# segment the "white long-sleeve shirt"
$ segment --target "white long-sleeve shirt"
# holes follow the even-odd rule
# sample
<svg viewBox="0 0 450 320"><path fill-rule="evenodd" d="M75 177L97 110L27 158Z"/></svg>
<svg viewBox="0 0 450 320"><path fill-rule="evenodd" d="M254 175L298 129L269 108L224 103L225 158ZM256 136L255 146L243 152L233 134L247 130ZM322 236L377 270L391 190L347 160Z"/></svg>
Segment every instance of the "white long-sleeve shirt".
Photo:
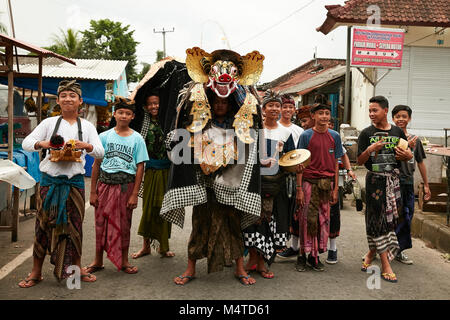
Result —
<svg viewBox="0 0 450 320"><path fill-rule="evenodd" d="M42 160L39 167L41 172L44 172L51 176L66 175L69 179L78 174L85 174L85 168L84 170L86 152L84 149L81 156L82 162L72 162L64 161L54 162L50 161L50 152L47 152L46 158ZM49 141L54 130L59 116L55 116L44 120L23 140L22 145L23 149L27 151L36 151L34 147L38 141ZM88 154L96 158L103 158L104 154L104 149L98 135L95 127L88 121L81 118L82 140L92 145L94 149ZM66 120L62 119L57 134L63 137L65 142L69 141L70 139L79 140L78 131L78 126L77 122L71 125Z"/></svg>

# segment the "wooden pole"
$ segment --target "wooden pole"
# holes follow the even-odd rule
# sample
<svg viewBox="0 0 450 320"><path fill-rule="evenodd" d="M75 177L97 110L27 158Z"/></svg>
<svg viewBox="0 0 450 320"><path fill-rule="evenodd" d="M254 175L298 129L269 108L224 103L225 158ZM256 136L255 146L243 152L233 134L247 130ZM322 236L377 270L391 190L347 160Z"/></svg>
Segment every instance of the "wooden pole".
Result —
<svg viewBox="0 0 450 320"><path fill-rule="evenodd" d="M6 46L7 64L8 68L9 66L8 77L8 159L12 161L13 159L13 120L14 115L13 111L14 107L13 100L14 87L13 78L13 50L12 46Z"/></svg>
<svg viewBox="0 0 450 320"><path fill-rule="evenodd" d="M14 187L13 198L13 205L11 211L11 215L12 219L11 224L12 231L11 240L12 242L16 242L18 239L18 231L19 211L19 203L20 191L18 187Z"/></svg>
<svg viewBox="0 0 450 320"><path fill-rule="evenodd" d="M43 58L41 54L39 57L39 69L38 86L38 90L37 109L37 122L38 124L41 122L41 118L42 98L42 70Z"/></svg>
<svg viewBox="0 0 450 320"><path fill-rule="evenodd" d="M346 68L345 83L344 106L344 113L343 122L345 123L349 123L350 115L351 90L351 81L350 83L351 77L350 61L351 57L351 26L347 26L347 45Z"/></svg>

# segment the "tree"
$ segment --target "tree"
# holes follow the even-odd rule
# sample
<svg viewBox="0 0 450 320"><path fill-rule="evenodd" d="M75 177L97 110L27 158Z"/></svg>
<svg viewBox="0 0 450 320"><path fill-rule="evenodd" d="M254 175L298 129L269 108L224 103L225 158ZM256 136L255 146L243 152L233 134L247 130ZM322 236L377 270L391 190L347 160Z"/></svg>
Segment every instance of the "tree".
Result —
<svg viewBox="0 0 450 320"><path fill-rule="evenodd" d="M127 78L129 82L133 82L137 81L138 76L135 68L137 64L136 47L139 43L134 40L133 35L135 30L129 31L130 25L124 26L119 22L115 22L108 19L103 19L99 20L90 20L90 29L80 32L83 34L82 43L82 53L84 58L101 59L126 60L128 61L126 69Z"/></svg>
<svg viewBox="0 0 450 320"><path fill-rule="evenodd" d="M143 67L138 77L139 82L145 75L146 75L149 70L151 66L151 64L143 62L144 63L140 63L144 66Z"/></svg>
<svg viewBox="0 0 450 320"><path fill-rule="evenodd" d="M53 35L53 45L45 48L47 49L70 58L82 58L82 45L81 40L79 37L79 32L70 28L65 31L60 28L60 35Z"/></svg>
<svg viewBox="0 0 450 320"><path fill-rule="evenodd" d="M0 33L7 34L8 34L7 28L6 25L1 22L0 23ZM0 15L3 15L4 12L0 12Z"/></svg>
<svg viewBox="0 0 450 320"><path fill-rule="evenodd" d="M159 50L156 51L156 57L157 55L156 59L156 63L157 62L163 59L164 57L164 52Z"/></svg>

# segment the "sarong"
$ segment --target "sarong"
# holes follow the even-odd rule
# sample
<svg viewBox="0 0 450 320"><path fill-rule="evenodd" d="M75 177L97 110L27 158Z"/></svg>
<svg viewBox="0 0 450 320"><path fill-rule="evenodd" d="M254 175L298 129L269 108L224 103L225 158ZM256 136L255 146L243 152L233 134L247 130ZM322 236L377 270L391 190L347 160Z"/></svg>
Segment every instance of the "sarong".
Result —
<svg viewBox="0 0 450 320"><path fill-rule="evenodd" d="M256 223L248 227L243 230L244 236L244 244L247 249L254 248L261 254L266 262L270 265L274 260L276 256L276 250L285 248L288 239L290 219L289 204L289 200L287 194L285 180L281 184L279 193L273 198L273 205L269 213L265 208L264 202L268 200L264 198L262 200L262 211L261 216Z"/></svg>
<svg viewBox="0 0 450 320"><path fill-rule="evenodd" d="M297 209L296 196L297 189L296 186L296 176L294 175L289 175L286 180L288 199L288 203L290 219L290 227L289 225L291 235L299 236L299 225L298 221L295 220L294 216ZM290 193L290 198L289 196Z"/></svg>
<svg viewBox="0 0 450 320"><path fill-rule="evenodd" d="M192 230L188 245L188 258L192 260L198 260L207 257L208 273L216 272L223 270L224 265L243 256L244 250L244 246L241 229L241 212L233 207L221 204L215 201L209 201L206 203L198 206L194 206L192 216Z"/></svg>
<svg viewBox="0 0 450 320"><path fill-rule="evenodd" d="M415 200L414 191L414 184L405 184L401 183L400 185L401 187L402 209L399 213L399 218L397 226L395 230L399 245L400 249L400 252L407 249L412 248L411 229L411 225L414 213Z"/></svg>
<svg viewBox="0 0 450 320"><path fill-rule="evenodd" d="M54 196L60 194L60 190L56 189L49 195L51 188L56 186L56 184L50 184L40 188L41 206L38 210L36 218L35 229L35 239L33 249L33 256L39 259L43 259L47 253L51 255L50 262L55 266L54 275L59 281L70 276L67 272L67 267L74 265L76 260L82 256L82 226L84 218L85 208L85 198L84 181L82 176L76 176L69 180L65 177L57 178L50 177L44 173L41 181L48 180L53 180L61 182L61 180L69 181L80 180L79 187L70 186L68 195L66 199L60 198L58 203L65 202L65 209L61 212L51 209L46 211L43 206L48 196ZM57 224L58 218L58 212L61 223Z"/></svg>
<svg viewBox="0 0 450 320"><path fill-rule="evenodd" d="M110 261L121 271L122 265L122 251L129 248L130 238L130 231L132 220L132 209L127 209L127 203L133 191L134 186L134 182L122 185L118 184L108 184L98 181L97 188L98 202L98 206L95 210L96 249L98 251L105 250Z"/></svg>
<svg viewBox="0 0 450 320"><path fill-rule="evenodd" d="M329 238L333 239L338 237L340 234L340 228L341 224L340 219L340 205L339 201L335 204L330 206L330 225Z"/></svg>
<svg viewBox="0 0 450 320"><path fill-rule="evenodd" d="M401 198L398 180L398 175L391 173L378 173L368 172L366 176L366 209L365 213L366 233L370 250L376 250L379 255L387 251L389 260L394 259L400 249L395 231L395 227L397 223L398 213L401 209ZM388 179L394 180L394 190L387 186Z"/></svg>
<svg viewBox="0 0 450 320"><path fill-rule="evenodd" d="M318 210L317 224L317 228L313 228L311 229L316 230L315 236L310 232L311 228L312 227L307 225L313 221L308 221L308 214L311 209L312 201L311 201L313 197L319 197L319 195L312 195L312 183L305 180L304 179L302 184L305 202L304 205L299 207L298 209L300 236L300 247L301 253L310 254L315 258L317 258L319 254L327 251L327 246L329 234L330 212L330 204L329 199L319 199L316 210Z"/></svg>
<svg viewBox="0 0 450 320"><path fill-rule="evenodd" d="M169 251L169 240L171 233L171 223L162 218L159 214L166 189L169 169L155 169L151 168L146 170L144 180L143 203L143 211L138 230L138 234L146 239L150 239L152 247L156 248L159 245L160 254Z"/></svg>

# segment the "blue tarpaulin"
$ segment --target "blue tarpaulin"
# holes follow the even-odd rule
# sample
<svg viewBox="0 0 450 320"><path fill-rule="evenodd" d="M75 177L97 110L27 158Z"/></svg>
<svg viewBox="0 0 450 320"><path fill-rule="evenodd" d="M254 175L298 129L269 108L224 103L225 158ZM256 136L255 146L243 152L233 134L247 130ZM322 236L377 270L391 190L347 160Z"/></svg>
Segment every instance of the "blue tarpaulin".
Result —
<svg viewBox="0 0 450 320"><path fill-rule="evenodd" d="M40 160L38 152L29 152L24 150L20 148L15 148L13 152L13 162L22 167L26 167L26 171L37 181L35 182L40 182L41 173L39 169ZM8 152L0 152L0 159L8 159Z"/></svg>
<svg viewBox="0 0 450 320"><path fill-rule="evenodd" d="M77 82L81 84L83 101L88 104L100 106L107 106L107 103L105 99L106 84L106 80L77 80ZM42 78L42 90L43 92L56 95L59 82L63 80L62 78ZM19 78L14 78L14 86L27 89L34 90L38 90L38 78ZM0 77L0 83L7 85L8 81L6 77Z"/></svg>

